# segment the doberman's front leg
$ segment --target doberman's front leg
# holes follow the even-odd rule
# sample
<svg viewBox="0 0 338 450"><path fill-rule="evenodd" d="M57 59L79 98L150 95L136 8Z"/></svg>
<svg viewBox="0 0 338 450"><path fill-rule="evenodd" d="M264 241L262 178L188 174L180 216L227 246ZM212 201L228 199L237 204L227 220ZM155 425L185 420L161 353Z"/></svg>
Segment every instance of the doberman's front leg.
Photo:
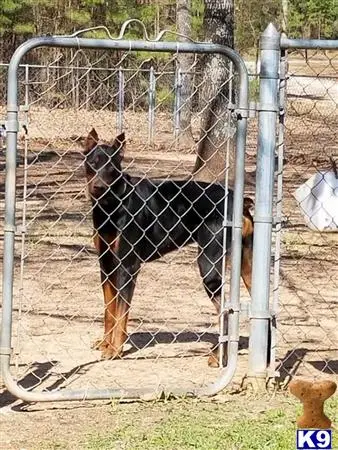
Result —
<svg viewBox="0 0 338 450"><path fill-rule="evenodd" d="M117 236L99 236L97 233L94 237L94 243L99 255L101 282L104 298L104 334L103 338L98 340L93 344L93 348L97 349L103 352L111 346L112 336L115 324L117 291L116 286L116 269L118 264L115 252L115 248L118 244Z"/></svg>
<svg viewBox="0 0 338 450"><path fill-rule="evenodd" d="M114 319L115 319L111 343L102 353L102 357L109 359L121 358L123 354L123 348L128 336L127 328L129 312L134 291L139 265L136 269L135 266L128 266L128 270L121 266L117 271L116 275L117 289L117 294L115 302Z"/></svg>
<svg viewBox="0 0 338 450"><path fill-rule="evenodd" d="M101 280L104 298L104 334L103 338L96 341L93 346L96 349L101 351L105 353L107 348L111 346L113 331L115 326L116 318L116 305L117 291L115 286L114 277L113 275L107 276L101 271Z"/></svg>

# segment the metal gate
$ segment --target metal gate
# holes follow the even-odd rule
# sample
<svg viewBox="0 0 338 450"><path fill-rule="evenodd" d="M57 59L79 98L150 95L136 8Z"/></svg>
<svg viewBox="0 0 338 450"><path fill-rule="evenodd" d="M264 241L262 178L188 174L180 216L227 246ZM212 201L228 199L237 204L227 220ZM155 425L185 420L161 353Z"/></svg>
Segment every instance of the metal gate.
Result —
<svg viewBox="0 0 338 450"><path fill-rule="evenodd" d="M123 398L132 399L149 399L169 395L214 395L229 383L236 371L239 341L240 288L245 145L248 111L248 79L247 70L241 57L232 49L213 44L152 41L133 41L121 39L99 39L83 38L78 34L70 37L56 36L31 39L18 48L9 63L6 132L6 179L3 284L3 302L1 340L1 361L2 375L8 390L16 396L27 401L44 401ZM85 51L98 50L110 51L122 55L113 75L117 75L118 92L128 82L126 73L121 68L125 55L135 52L166 52L176 56L181 53L204 54L217 54L231 61L238 80L238 102L235 108L231 105L236 121L236 168L232 219L222 227L232 230L230 293L228 301L223 301L221 315L229 311L228 337L221 334L219 340L221 348L228 339L228 365L213 373L209 380L192 384L181 367L189 365L189 360L178 356L174 345L196 343L196 349L186 352L194 362L206 352L198 347L212 338L208 322L189 330L189 320L180 328L180 305L175 305L173 329L167 329L169 321L167 311L170 293L161 283L167 283L165 275L152 288L147 280L138 281L147 294L154 296L150 302L142 306L137 317L133 319L133 331L129 341L134 345L129 354L150 350L155 345L170 343L173 350L163 358L164 362L156 374L158 356L143 355L115 361L98 362L97 351L81 355L80 349L90 345L100 315L86 302L98 297L90 291L99 287L91 278L99 275L96 259L88 234L89 207L84 208L85 180L79 190L74 174L84 166L79 153L64 148L63 129L69 125L68 107L63 107L59 116L52 119L55 107L36 109L35 128L43 127L46 117L55 121L60 134L54 137L53 146L42 140L32 140L32 122L25 124L19 123L19 112L29 119L42 93L48 93L62 76L61 66L51 59L47 65L45 83L31 83L26 65L24 107L20 109L19 87L18 78L23 58L34 49L47 48L72 49L75 55L86 55ZM159 75L154 68L148 66L149 85L145 92L149 103L147 145L154 145L154 129L153 104ZM104 371L115 382L105 381L110 387L89 379L77 389L63 389L70 381L89 370L97 374ZM75 102L81 102L81 80L86 80L86 67L78 67L74 58L70 67L71 83L78 79L69 92L75 92ZM41 387L31 393L32 385L26 390L24 380L18 383L11 372L16 371L16 378L23 378L21 357L32 351L35 359L29 364L27 360L22 364L36 379L35 387ZM119 94L114 97L118 103L117 114L116 126L118 130L127 125L123 121L123 96ZM163 323L155 327L147 317L157 306ZM24 124L29 132L24 138L22 151L18 152L18 134ZM64 351L72 363L58 368L60 350ZM180 97L176 94L174 126L176 135ZM100 111L93 111L90 125L99 127ZM177 374L173 376L168 360L177 356ZM15 350L10 367L12 349L13 315L15 315ZM155 280L160 266L146 263ZM147 127L140 116L134 125L140 131ZM190 322L196 323L197 316L193 308L189 314ZM53 70L59 70L57 79L48 84ZM176 302L185 294L177 287ZM194 261L189 247L188 266ZM189 268L189 275L196 281L196 273ZM18 185L16 177L18 170L22 170ZM176 84L180 85L180 73L176 74ZM78 121L86 108L79 109ZM32 172L34 163L41 171ZM21 255L19 264L16 263L16 254ZM153 289L164 291L156 296ZM164 304L154 302L159 296ZM91 99L91 92L87 89L87 99ZM77 223L66 221L75 217ZM225 251L221 262L225 266ZM226 208L228 194L223 200ZM39 320L30 320L35 314ZM87 267L88 261L96 266ZM34 268L29 276L28 267ZM16 276L21 282L14 284ZM112 78L111 71L105 78ZM59 107L59 96L55 101Z"/></svg>

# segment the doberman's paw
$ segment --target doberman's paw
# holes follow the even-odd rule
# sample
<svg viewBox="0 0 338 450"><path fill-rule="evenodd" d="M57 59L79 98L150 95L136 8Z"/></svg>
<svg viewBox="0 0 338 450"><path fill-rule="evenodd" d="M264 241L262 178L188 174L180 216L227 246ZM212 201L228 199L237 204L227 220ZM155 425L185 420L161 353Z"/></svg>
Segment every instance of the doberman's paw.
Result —
<svg viewBox="0 0 338 450"><path fill-rule="evenodd" d="M103 349L101 355L101 359L121 359L122 357L123 352L120 350L118 350L110 346L107 346L107 347Z"/></svg>
<svg viewBox="0 0 338 450"><path fill-rule="evenodd" d="M104 351L108 346L109 348L109 343L103 339L99 339L95 341L92 344L91 348L95 350Z"/></svg>
<svg viewBox="0 0 338 450"><path fill-rule="evenodd" d="M208 359L208 366L213 368L217 368L220 367L219 360L220 362L219 348L214 348L211 352ZM223 367L227 365L227 350L225 347L223 357L223 363L222 365Z"/></svg>
<svg viewBox="0 0 338 450"><path fill-rule="evenodd" d="M208 366L214 368L220 367L219 366L219 361L218 354L213 352L214 353L211 353L208 359Z"/></svg>

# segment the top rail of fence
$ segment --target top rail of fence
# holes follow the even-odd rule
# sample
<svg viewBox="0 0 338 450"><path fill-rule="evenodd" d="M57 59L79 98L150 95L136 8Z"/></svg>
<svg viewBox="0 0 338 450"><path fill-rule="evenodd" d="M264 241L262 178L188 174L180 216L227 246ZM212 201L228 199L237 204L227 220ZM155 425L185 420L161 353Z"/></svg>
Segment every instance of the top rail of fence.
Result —
<svg viewBox="0 0 338 450"><path fill-rule="evenodd" d="M310 39L290 39L286 37L282 36L280 44L282 49L310 49L331 50L338 49L338 40Z"/></svg>
<svg viewBox="0 0 338 450"><path fill-rule="evenodd" d="M32 64L20 64L18 68L26 68L26 67L34 69L67 69L76 70L83 71L81 70L87 71L87 70L100 72L104 71L109 72L118 72L120 69L124 72L143 72L148 73L151 66L148 68L137 67L131 68L127 68L122 66L112 67L96 67L92 65L83 66L69 65L42 64ZM154 75L174 75L176 72L173 70L164 71L166 70L154 70ZM193 74L202 73L202 71L184 71L183 74ZM0 68L3 67L8 68L10 63L0 63Z"/></svg>

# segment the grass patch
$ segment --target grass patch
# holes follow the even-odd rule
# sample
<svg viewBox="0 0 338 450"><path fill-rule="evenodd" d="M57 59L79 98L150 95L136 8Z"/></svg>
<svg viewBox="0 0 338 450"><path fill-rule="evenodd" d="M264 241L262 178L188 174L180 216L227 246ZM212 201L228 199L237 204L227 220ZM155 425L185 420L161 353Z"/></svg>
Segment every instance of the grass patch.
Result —
<svg viewBox="0 0 338 450"><path fill-rule="evenodd" d="M212 450L222 449L233 450L260 450L264 449L275 450L289 450L295 448L295 418L301 411L300 405L293 400L286 401L283 405L269 409L269 401L260 404L260 408L252 401L243 398L224 404L215 404L183 402L172 405L143 405L133 413L121 418L122 425L111 431L100 433L89 433L86 437L82 448L89 450L104 450L108 449L139 450L149 449L164 450L182 450L189 449ZM337 420L338 401L336 397L326 403L326 413L333 419ZM338 448L337 432L334 441L333 448ZM120 411L121 405L116 412Z"/></svg>

